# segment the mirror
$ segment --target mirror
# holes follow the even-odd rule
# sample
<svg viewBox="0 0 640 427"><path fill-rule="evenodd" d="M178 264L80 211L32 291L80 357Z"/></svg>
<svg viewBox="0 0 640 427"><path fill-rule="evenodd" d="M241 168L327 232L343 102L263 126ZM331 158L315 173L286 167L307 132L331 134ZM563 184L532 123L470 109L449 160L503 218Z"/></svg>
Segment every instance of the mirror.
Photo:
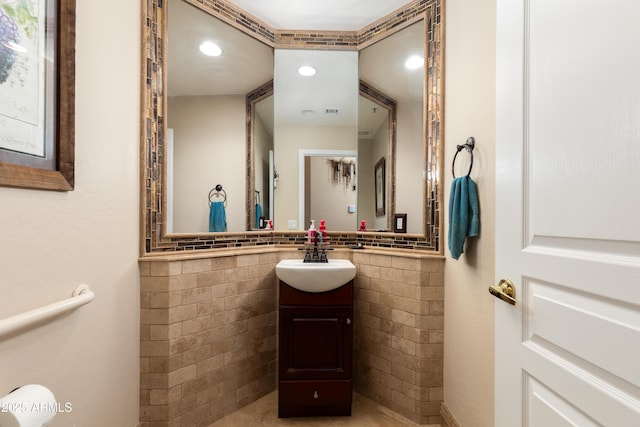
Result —
<svg viewBox="0 0 640 427"><path fill-rule="evenodd" d="M373 218L375 229L390 230L391 213L407 213L408 233L370 233L358 234L349 230L335 235L332 243L342 245L357 241L369 246L394 247L442 252L439 238L442 220L441 210L442 154L442 43L441 0L413 2L356 33L314 32L314 40L306 40L304 32L275 30L229 3L225 3L225 12L220 11L216 5L195 0L170 0L161 4L142 2L143 38L142 139L142 231L142 253L163 252L286 243L298 244L298 234L289 234L288 217L280 226L284 233L246 230L255 228L255 204L260 203L266 216L268 202L262 193L270 171L277 185L284 176L278 174L280 165L270 168L263 154L254 153L250 128L261 102L247 102L247 95L263 86L270 79L262 79L243 92L249 120L245 119L245 139L231 144L246 146L243 162L235 169L248 172L233 181L243 182L244 189L227 192L228 202L239 200L245 207L241 215L245 223L239 230L226 233L211 233L192 230L178 231L168 226L171 183L168 179L171 151L169 146L168 129L171 114L167 109L171 86L168 60L173 48L168 45L171 20L166 9L180 3L206 15L208 19L224 21L238 32L257 40L269 49L282 47L319 50L324 46L335 51L346 49L362 52L362 57L380 42L416 23L423 22L424 27L426 62L421 77L424 84L424 108L417 115L422 117L421 125L423 136L408 137L409 142L417 143L413 149L400 148L401 134L397 133L398 144L397 161L392 161L393 151L385 162L385 176L396 177L396 184L390 179L385 192L385 216ZM362 76L364 83L384 94L383 98L398 102L397 116L404 114L404 108L384 84L368 81ZM356 176L373 180L375 165L381 157L372 159L367 172L362 164L356 167ZM206 188L196 191L205 193L218 183L231 190L230 184L209 175ZM204 156L206 165L197 169L219 169L215 156ZM405 165L416 160L417 166L411 178L402 178ZM206 195L199 194L198 203L205 205L205 219L208 203ZM389 116L389 124L381 124L392 133L395 121ZM422 207L416 209L423 214L413 214L411 202ZM357 207L357 216L364 214L363 207ZM174 130L174 144L181 138ZM253 173L260 168L268 173ZM356 206L365 204L359 197ZM356 183L358 190L366 184ZM218 128L211 136L221 134ZM369 104L366 108L372 110L376 107ZM364 154L357 153L358 161ZM255 197L260 190L260 201Z"/></svg>
<svg viewBox="0 0 640 427"><path fill-rule="evenodd" d="M273 126L269 122L272 109L268 107L269 97L264 95L262 86L273 79L273 49L250 36L182 0L170 0L168 4L167 99L167 214L167 233L186 233L220 231L244 231L248 229L249 206L255 206L255 191L261 191L261 203L270 201L262 175L264 170L263 155L272 149ZM247 105L253 115L251 134L256 150L256 174L247 174ZM209 56L201 51L203 43L215 43L221 50L220 56ZM224 218L211 218L219 212L224 213ZM253 193L247 193L251 183L255 189ZM221 185L223 190L215 191L216 185Z"/></svg>
<svg viewBox="0 0 640 427"><path fill-rule="evenodd" d="M275 217L274 226L276 230L307 230L311 219L326 220L328 230L356 230L357 220L355 209L349 213L349 206L356 204L354 189L344 187L336 175L345 173L346 167L329 174L328 168L320 168L320 158L335 156L353 155L357 148L358 94L358 53L354 51L276 49L274 82L275 115L274 119L275 163L279 176L275 192ZM312 66L316 74L308 76L298 73L301 66ZM314 214L329 216L305 218L305 206L313 207ZM315 189L314 194L323 196L323 200L313 200L305 189ZM332 202L330 209L322 209L319 205ZM308 169L313 165L317 166L312 170Z"/></svg>
<svg viewBox="0 0 640 427"><path fill-rule="evenodd" d="M392 230L393 213L407 213L407 233L423 234L424 188L420 184L424 183L424 127L423 122L424 66L419 63L410 68L405 65L409 58L424 59L425 20L419 21L361 50L359 61L359 75L364 87L361 91L359 142L358 150L360 170L359 179L366 179L369 184L359 183L359 202L360 220L366 220L368 229L379 230ZM374 185L373 181L378 163L383 160L385 165L385 185ZM380 189L387 189L385 194L377 195ZM380 206L388 207L381 211Z"/></svg>

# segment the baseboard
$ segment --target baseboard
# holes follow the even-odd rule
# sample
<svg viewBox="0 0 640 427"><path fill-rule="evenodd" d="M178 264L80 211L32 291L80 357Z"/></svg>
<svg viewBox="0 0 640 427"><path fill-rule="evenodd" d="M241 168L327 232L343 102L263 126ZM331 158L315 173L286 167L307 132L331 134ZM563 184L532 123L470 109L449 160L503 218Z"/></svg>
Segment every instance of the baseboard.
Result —
<svg viewBox="0 0 640 427"><path fill-rule="evenodd" d="M448 427L461 427L459 423L455 417L451 412L444 402L441 405L440 410L440 414L444 420L447 424Z"/></svg>

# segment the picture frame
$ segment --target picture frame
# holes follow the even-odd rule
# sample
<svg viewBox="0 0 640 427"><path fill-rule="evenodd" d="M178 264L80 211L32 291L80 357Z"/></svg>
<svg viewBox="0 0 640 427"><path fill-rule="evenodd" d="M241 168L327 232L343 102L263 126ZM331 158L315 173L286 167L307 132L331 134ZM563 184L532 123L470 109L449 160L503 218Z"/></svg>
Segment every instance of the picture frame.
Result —
<svg viewBox="0 0 640 427"><path fill-rule="evenodd" d="M395 213L394 216L393 226L394 232L399 233L406 233L407 229L407 214L405 213Z"/></svg>
<svg viewBox="0 0 640 427"><path fill-rule="evenodd" d="M10 42L2 44L3 65L0 69L0 149L0 186L58 191L73 191L75 181L75 0L37 0L33 2L5 3L0 10L4 20L10 24Z"/></svg>
<svg viewBox="0 0 640 427"><path fill-rule="evenodd" d="M375 197L375 213L376 217L384 216L386 211L386 191L385 184L386 180L385 165L385 159L383 156L376 164L374 168Z"/></svg>

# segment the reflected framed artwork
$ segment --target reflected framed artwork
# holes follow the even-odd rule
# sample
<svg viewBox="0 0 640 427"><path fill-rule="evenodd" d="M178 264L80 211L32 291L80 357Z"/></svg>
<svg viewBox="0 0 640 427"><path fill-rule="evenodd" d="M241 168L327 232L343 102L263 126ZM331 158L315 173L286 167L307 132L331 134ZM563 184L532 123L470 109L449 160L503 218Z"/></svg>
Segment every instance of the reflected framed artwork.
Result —
<svg viewBox="0 0 640 427"><path fill-rule="evenodd" d="M74 189L75 107L75 0L44 0L20 1L0 0L0 186L62 191L69 191Z"/></svg>
<svg viewBox="0 0 640 427"><path fill-rule="evenodd" d="M385 216L385 159L383 156L376 164L374 169L375 189L375 212L376 216Z"/></svg>

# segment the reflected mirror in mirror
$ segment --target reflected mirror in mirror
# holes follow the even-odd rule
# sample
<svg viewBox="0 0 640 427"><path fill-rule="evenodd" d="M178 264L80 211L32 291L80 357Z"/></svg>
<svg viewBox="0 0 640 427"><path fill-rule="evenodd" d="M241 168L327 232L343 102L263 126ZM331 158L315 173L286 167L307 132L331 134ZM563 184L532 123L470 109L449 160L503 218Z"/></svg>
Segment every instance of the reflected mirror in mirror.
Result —
<svg viewBox="0 0 640 427"><path fill-rule="evenodd" d="M256 92L254 99L253 93L249 95L247 100L250 114L249 145L252 149L252 157L253 168L249 168L248 178L251 185L252 181L254 186L249 188L250 199L249 210L249 229L255 230L264 229L266 225L265 221L273 217L274 206L273 201L273 183L275 177L273 143L273 117L274 113L273 98L273 86L272 82ZM253 169L253 178L249 173Z"/></svg>
<svg viewBox="0 0 640 427"><path fill-rule="evenodd" d="M377 94L368 93L368 102L361 100L358 152L360 179L370 179L373 186L374 166L383 156L384 151L389 152L386 162L386 182L387 194L385 199L388 207L384 216L375 216L375 202L373 190L365 192L366 184L360 183L358 203L362 218L367 220L367 228L390 230L392 215L398 212L407 213L407 233L424 234L425 180L426 161L424 127L424 83L425 75L424 64L413 68L407 68L404 63L411 57L424 58L425 34L425 20L421 20L367 47L360 52L359 65L359 75L362 82L374 89ZM389 102L396 102L395 147L391 136L387 151L379 144L373 144L375 136L375 123L369 124L365 115L373 116L380 113ZM388 126L379 125L378 131L394 133L394 118Z"/></svg>
<svg viewBox="0 0 640 427"><path fill-rule="evenodd" d="M395 190L393 183L393 164L396 133L395 123L396 111L396 102L361 81L359 103L358 160L360 172L357 177L359 191L357 200L359 223L364 221L368 230L389 230L389 212L394 212ZM381 160L390 165L382 170L376 167ZM379 178L383 182L377 182L375 178Z"/></svg>
<svg viewBox="0 0 640 427"><path fill-rule="evenodd" d="M167 34L167 136L166 165L167 233L198 233L210 231L211 202L222 201L217 196L209 200L209 194L217 185L221 185L227 198L223 206L226 219L226 231L238 232L246 230L252 222L248 207L258 203L255 191L260 191L260 205L269 204L271 200L264 184L264 153L272 149L273 130L270 115L273 109L268 106L270 97L256 101L253 129L259 134L253 139L260 144L260 153L253 153L260 176L252 183L253 171L248 173L247 158L247 95L273 79L273 49L183 0L168 0Z"/></svg>

